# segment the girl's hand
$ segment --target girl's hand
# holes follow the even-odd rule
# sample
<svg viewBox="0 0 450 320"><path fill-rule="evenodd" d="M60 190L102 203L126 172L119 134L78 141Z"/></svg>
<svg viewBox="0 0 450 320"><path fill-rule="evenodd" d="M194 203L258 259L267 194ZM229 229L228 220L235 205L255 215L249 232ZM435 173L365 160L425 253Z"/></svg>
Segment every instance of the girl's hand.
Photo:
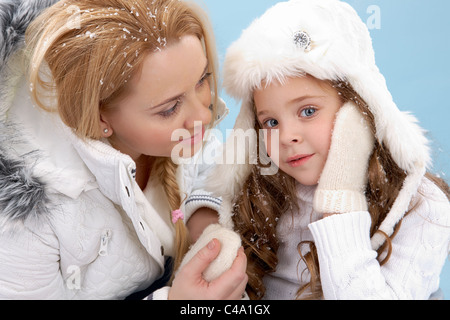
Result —
<svg viewBox="0 0 450 320"><path fill-rule="evenodd" d="M331 148L314 197L314 209L318 212L324 213L324 217L334 214L363 211L368 210L367 201L365 195L365 190L368 179L368 165L370 157L374 149L375 138L369 125L354 103L350 102L344 105L338 112L332 138Z"/></svg>
<svg viewBox="0 0 450 320"><path fill-rule="evenodd" d="M169 300L240 300L244 294L248 279L246 272L247 260L243 248L239 249L236 259L229 270L225 272L218 278L209 282L204 279L202 274L218 255L221 249L221 244L217 239L213 239L207 246L202 249L187 263L181 267L174 280L168 296Z"/></svg>
<svg viewBox="0 0 450 320"><path fill-rule="evenodd" d="M189 232L189 239L192 244L196 243L199 238L207 227L210 225L219 223L219 217L218 212L208 208L200 208L193 214L187 222L186 226Z"/></svg>

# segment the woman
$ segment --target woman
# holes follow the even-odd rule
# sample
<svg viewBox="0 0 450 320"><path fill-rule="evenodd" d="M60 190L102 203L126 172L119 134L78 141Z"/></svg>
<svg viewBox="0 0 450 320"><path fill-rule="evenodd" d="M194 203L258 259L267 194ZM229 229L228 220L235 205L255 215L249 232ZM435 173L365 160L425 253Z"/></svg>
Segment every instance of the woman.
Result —
<svg viewBox="0 0 450 320"><path fill-rule="evenodd" d="M225 112L217 101L216 64L210 28L199 9L182 1L160 0L154 1L94 0L72 1L63 0L56 3L32 22L27 31L28 51L18 48L5 50L5 63L2 67L2 170L0 276L0 298L121 299L147 288L171 268L166 267L173 256L176 269L190 244L185 223L193 214L198 215L217 209L220 203L201 191L201 177L206 168L199 165L175 165L171 158L172 149L179 144L185 147L178 156L199 158L206 128L216 125ZM219 252L220 244L213 240L202 252L180 271L192 276L175 280L171 290L155 296L162 298L235 299L241 297L245 287L245 255L240 251L233 267L215 282L198 281L203 271ZM3 18L11 18L5 28L11 38L3 42L6 48L37 12L55 1L38 1L30 8L12 2L2 6ZM179 129L190 132L191 137L173 138L171 133ZM29 60L29 82L22 67L23 58ZM146 291L144 296L153 291L154 287Z"/></svg>

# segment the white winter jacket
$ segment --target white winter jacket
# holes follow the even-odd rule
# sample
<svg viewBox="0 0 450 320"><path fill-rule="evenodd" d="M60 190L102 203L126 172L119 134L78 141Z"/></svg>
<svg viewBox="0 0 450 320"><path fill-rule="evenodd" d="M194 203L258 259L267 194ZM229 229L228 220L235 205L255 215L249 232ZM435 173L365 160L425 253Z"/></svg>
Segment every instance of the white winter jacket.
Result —
<svg viewBox="0 0 450 320"><path fill-rule="evenodd" d="M48 113L34 106L29 94L30 90L17 55L10 60L1 77L0 129L0 299L122 299L135 292L145 289L163 274L165 258L174 254L174 231L170 220L168 204L161 186L151 180L147 188L142 192L135 181L135 164L131 158L117 151L105 141L81 141L61 121L57 115ZM187 221L194 211L201 207L208 207L218 210L221 201L201 191L203 173L209 167L201 164L179 166L177 177L183 197L189 195L183 206ZM226 108L222 105L220 115L224 115Z"/></svg>

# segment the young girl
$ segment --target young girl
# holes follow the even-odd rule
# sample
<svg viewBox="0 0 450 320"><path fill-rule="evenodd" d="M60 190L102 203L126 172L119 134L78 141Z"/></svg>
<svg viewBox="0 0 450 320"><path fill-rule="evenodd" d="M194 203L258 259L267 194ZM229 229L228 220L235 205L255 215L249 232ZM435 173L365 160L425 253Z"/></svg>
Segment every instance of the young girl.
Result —
<svg viewBox="0 0 450 320"><path fill-rule="evenodd" d="M243 102L235 129L266 131L265 145L259 145L261 158L267 154L280 170L276 175L264 175L264 167L250 164L225 166L213 174L211 181L221 181L221 185L210 184L212 190L234 204L232 217L236 230L241 233L248 258L249 283L247 291L252 299L289 299L302 298L347 299L430 299L439 291L439 277L448 254L450 239L450 220L449 189L445 182L425 172L430 165L427 141L415 119L397 108L376 65L369 32L354 10L346 3L335 0L290 0L276 5L254 22L230 48L225 61L224 84L230 94ZM225 152L230 152L233 145L229 144Z"/></svg>
<svg viewBox="0 0 450 320"><path fill-rule="evenodd" d="M30 54L21 47L25 28L38 12L56 1L6 2L0 7L2 22L8 37L2 44L1 86L0 219L0 297L12 299L121 299L150 287L142 297L156 289L152 284L165 273L170 275L169 257L174 257L176 269L189 246L185 223L192 214L201 215L211 209L217 210L220 203L201 190L201 176L206 168L199 165L175 165L171 158L172 149L180 143L185 147L179 156L199 158L206 128L216 124L224 114L224 108L212 96L217 97L216 61L210 27L200 9L181 1L163 0L133 1L61 0L43 12L28 28L27 40ZM220 242L213 240L181 270L170 291L158 292L152 297L179 299L240 299L246 284L246 259L242 250L229 271L210 283L202 280L202 273L220 250ZM179 129L189 132L191 137L172 137L172 133ZM24 59L29 59L29 82L22 67Z"/></svg>

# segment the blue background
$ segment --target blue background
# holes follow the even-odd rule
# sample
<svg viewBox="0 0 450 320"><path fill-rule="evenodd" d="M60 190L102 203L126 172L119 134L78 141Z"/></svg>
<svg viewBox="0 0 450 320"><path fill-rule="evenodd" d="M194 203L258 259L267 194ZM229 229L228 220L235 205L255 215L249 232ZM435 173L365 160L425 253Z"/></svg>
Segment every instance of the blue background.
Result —
<svg viewBox="0 0 450 320"><path fill-rule="evenodd" d="M371 30L378 67L386 78L388 86L399 108L404 111L410 111L419 119L421 126L425 128L432 143L434 165L433 172L441 176L448 182L450 173L450 143L449 139L450 101L450 0L346 0L358 13L363 21L367 22L373 13L367 10L372 5L376 5L380 8L381 18L380 28ZM213 23L221 66L228 46L239 37L242 31L254 20L279 1L271 0L198 0L207 10ZM219 126L225 136L226 129L232 129L239 110L239 104L223 92L222 97L226 102L231 112L227 119ZM444 291L446 299L450 299L450 263L448 260L441 277L441 287Z"/></svg>

